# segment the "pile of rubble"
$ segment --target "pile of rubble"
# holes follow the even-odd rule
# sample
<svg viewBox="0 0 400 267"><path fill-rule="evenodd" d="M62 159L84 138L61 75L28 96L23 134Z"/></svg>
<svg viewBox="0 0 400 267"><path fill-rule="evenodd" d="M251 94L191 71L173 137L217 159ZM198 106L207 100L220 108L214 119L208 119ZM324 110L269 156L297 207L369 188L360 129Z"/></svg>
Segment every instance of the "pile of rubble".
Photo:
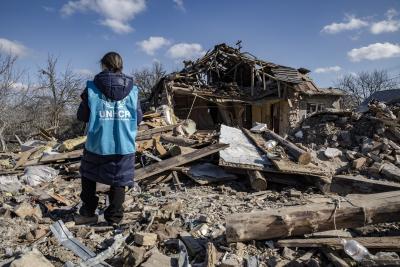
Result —
<svg viewBox="0 0 400 267"><path fill-rule="evenodd" d="M298 142L307 147L316 151L318 157L338 158L340 165L335 171L335 174L360 174L375 179L386 179L394 181L400 181L400 129L399 125L400 111L400 103L388 105L374 100L368 104L368 109L359 112L337 111L327 111L315 113L303 121L299 127L294 131L293 141Z"/></svg>
<svg viewBox="0 0 400 267"><path fill-rule="evenodd" d="M337 112L320 112L306 119L293 135L286 139L267 129L266 125L259 124L249 130L221 125L219 131L197 130L194 122L190 120L178 121L167 108L145 114L137 136L137 157L135 181L141 186L127 189L124 219L117 229L105 224L101 214L108 204L106 196L107 186L98 185L100 223L93 225L74 225L73 217L80 205L79 163L86 137L58 142L48 130L40 129L41 139L22 143L20 153L5 153L1 155L0 192L1 203L0 214L0 266L223 266L349 266L357 263L363 266L399 266L400 260L396 252L400 247L399 225L400 217L400 183L384 181L379 178L393 179L399 175L399 107L372 102L365 113Z"/></svg>

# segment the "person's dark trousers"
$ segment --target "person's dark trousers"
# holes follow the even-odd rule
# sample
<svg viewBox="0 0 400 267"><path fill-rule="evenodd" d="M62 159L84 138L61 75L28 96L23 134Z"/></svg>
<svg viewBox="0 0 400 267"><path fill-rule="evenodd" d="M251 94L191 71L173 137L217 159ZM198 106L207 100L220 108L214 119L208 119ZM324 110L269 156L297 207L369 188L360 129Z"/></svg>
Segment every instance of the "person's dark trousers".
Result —
<svg viewBox="0 0 400 267"><path fill-rule="evenodd" d="M125 187L123 186L112 186L111 185L109 193L108 191L109 201L109 205L104 212L104 217L107 222L112 223L116 223L116 224L120 223L123 217L123 204L125 200Z"/></svg>
<svg viewBox="0 0 400 267"><path fill-rule="evenodd" d="M81 179L82 190L80 196L81 199L83 203L79 211L80 215L85 216L94 216L97 208L99 199L96 194L96 182L93 181L83 177Z"/></svg>
<svg viewBox="0 0 400 267"><path fill-rule="evenodd" d="M112 223L118 223L122 220L123 216L123 204L125 200L125 187L111 186L108 193L109 199L109 205L104 213L104 217L107 222ZM94 216L98 203L99 199L96 194L96 182L90 180L86 178L82 177L81 179L82 185L82 191L80 196L83 203L79 213L84 216Z"/></svg>

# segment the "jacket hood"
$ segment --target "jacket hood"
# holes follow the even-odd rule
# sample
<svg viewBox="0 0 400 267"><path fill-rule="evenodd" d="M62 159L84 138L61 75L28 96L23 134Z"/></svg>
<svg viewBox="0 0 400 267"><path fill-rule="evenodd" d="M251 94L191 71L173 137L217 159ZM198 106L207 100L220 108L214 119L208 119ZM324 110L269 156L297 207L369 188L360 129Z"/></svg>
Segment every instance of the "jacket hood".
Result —
<svg viewBox="0 0 400 267"><path fill-rule="evenodd" d="M96 75L94 79L94 83L99 90L108 98L117 101L124 99L131 91L133 86L133 81L132 77L130 77L122 73L116 73L109 71L103 71Z"/></svg>

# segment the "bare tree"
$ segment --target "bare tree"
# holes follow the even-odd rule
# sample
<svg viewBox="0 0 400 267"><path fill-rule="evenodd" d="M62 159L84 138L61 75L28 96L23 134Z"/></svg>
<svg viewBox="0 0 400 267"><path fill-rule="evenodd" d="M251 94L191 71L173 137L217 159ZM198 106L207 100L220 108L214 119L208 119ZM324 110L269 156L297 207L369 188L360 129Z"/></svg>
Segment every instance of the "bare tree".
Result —
<svg viewBox="0 0 400 267"><path fill-rule="evenodd" d="M15 117L13 111L20 105L23 98L26 94L28 87L21 82L21 78L23 74L23 72L16 69L17 56L10 54L6 54L0 53L0 139L1 151L7 151L7 146L5 138L5 132L9 126L16 126L13 120Z"/></svg>
<svg viewBox="0 0 400 267"><path fill-rule="evenodd" d="M363 71L355 75L353 74L348 74L337 80L337 87L347 92L348 94L348 98L346 102L347 107L356 106L360 105L363 100L367 98L374 93L378 91L386 90L391 89L395 89L399 85L397 81L389 77L387 70L375 70L371 72Z"/></svg>
<svg viewBox="0 0 400 267"><path fill-rule="evenodd" d="M58 59L56 57L49 55L47 61L46 66L39 71L39 76L40 84L39 91L41 92L38 98L48 107L51 118L51 127L59 127L60 123L60 116L71 108L79 103L79 94L83 87L83 82L82 78L71 70L68 66L64 72L58 73L56 68Z"/></svg>
<svg viewBox="0 0 400 267"><path fill-rule="evenodd" d="M140 91L140 97L148 98L150 96L152 88L156 85L161 78L166 75L166 71L163 66L160 62L156 61L157 62L154 62L151 68L144 68L140 70L135 70L132 74L135 84L139 87Z"/></svg>

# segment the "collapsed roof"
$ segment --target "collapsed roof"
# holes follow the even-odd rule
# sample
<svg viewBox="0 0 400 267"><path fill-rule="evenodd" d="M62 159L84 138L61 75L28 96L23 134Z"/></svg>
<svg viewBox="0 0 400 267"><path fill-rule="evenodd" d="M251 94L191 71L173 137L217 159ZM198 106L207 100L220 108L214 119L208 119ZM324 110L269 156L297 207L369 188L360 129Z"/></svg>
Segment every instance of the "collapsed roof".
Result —
<svg viewBox="0 0 400 267"><path fill-rule="evenodd" d="M172 73L163 78L156 86L153 91L153 98L158 95L166 88L178 93L195 94L201 96L214 98L227 99L231 101L251 101L274 96L281 97L284 91L282 88L290 88L299 93L310 95L328 95L343 95L342 91L335 89L326 89L318 88L308 75L310 71L304 68L295 68L284 66L261 60L247 52L241 52L240 49L231 47L223 43L215 46L213 50L209 51L202 57L194 61L184 61L185 66L181 71Z"/></svg>

